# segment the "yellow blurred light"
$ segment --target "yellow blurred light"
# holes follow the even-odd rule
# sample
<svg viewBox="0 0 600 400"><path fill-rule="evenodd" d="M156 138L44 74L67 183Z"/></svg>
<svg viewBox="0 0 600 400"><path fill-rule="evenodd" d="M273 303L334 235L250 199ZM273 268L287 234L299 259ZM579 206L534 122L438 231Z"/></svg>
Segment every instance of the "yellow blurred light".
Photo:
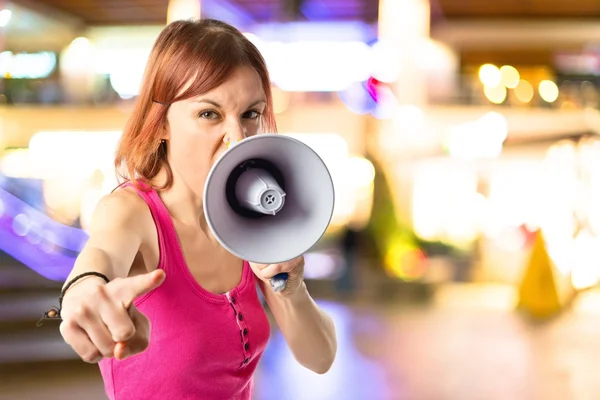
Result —
<svg viewBox="0 0 600 400"><path fill-rule="evenodd" d="M484 86L489 87L496 87L500 85L502 80L502 76L500 70L495 65L491 64L485 64L480 67L478 74L480 81Z"/></svg>
<svg viewBox="0 0 600 400"><path fill-rule="evenodd" d="M521 79L516 87L515 86L514 93L518 100L524 103L527 103L531 101L534 95L534 90L532 85L526 80Z"/></svg>
<svg viewBox="0 0 600 400"><path fill-rule="evenodd" d="M333 181L336 193L336 203L332 223L347 225L351 223L357 226L362 225L367 222L370 215L373 192L373 184L375 173L375 169L370 161L362 157L352 156L334 163L329 163L328 165Z"/></svg>
<svg viewBox="0 0 600 400"><path fill-rule="evenodd" d="M503 85L507 88L514 89L518 84L520 79L520 75L516 68L509 65L505 65L500 68L501 80Z"/></svg>
<svg viewBox="0 0 600 400"><path fill-rule="evenodd" d="M385 255L384 264L386 271L390 276L408 281L416 280L422 277L426 271L425 257L421 250L414 245L401 238L396 238L389 246Z"/></svg>
<svg viewBox="0 0 600 400"><path fill-rule="evenodd" d="M347 139L337 133L329 133L308 132L304 133L281 133L301 141L312 148L322 159L327 166L332 178L336 195L336 202L329 230L330 232L342 227L346 227L351 223L363 224L370 214L373 191L373 182L375 174L375 168L369 160L358 156L351 156Z"/></svg>
<svg viewBox="0 0 600 400"><path fill-rule="evenodd" d="M336 200L331 225L342 225L346 226L351 223L357 225L361 225L367 221L371 211L371 203L373 199L373 180L375 176L375 169L373 165L370 161L362 157L354 156L336 160L331 158L326 163L332 178L336 196Z"/></svg>
<svg viewBox="0 0 600 400"><path fill-rule="evenodd" d="M438 240L453 244L462 244L471 240L477 233L480 219L486 200L476 193L477 187L477 177L474 170L466 168L458 163L445 163L426 162L415 169L413 180L413 187L411 203L412 222L415 233L420 237L427 240ZM479 136L485 136L484 132L479 132Z"/></svg>
<svg viewBox="0 0 600 400"><path fill-rule="evenodd" d="M284 91L276 86L272 86L272 91L273 109L275 114L279 114L285 112L289 107L290 100L290 96L289 92Z"/></svg>
<svg viewBox="0 0 600 400"><path fill-rule="evenodd" d="M452 214L448 216L446 223L446 230L447 240L457 244L468 244L475 240L478 236L480 232L480 221L484 213L486 205L486 198L482 195L478 193L471 193L464 196L463 201L457 202L454 205Z"/></svg>
<svg viewBox="0 0 600 400"><path fill-rule="evenodd" d="M351 177L356 186L368 187L369 184L373 182L375 175L375 169L372 163L368 160L363 157L354 157L350 157L347 162L347 172Z"/></svg>
<svg viewBox="0 0 600 400"><path fill-rule="evenodd" d="M504 102L508 93L504 85L499 85L494 87L488 86L484 86L484 93L489 101L495 104L500 104Z"/></svg>
<svg viewBox="0 0 600 400"><path fill-rule="evenodd" d="M415 138L420 136L424 127L425 117L425 112L417 106L404 104L398 106L396 111L393 115L393 123L394 129L405 135L406 139Z"/></svg>
<svg viewBox="0 0 600 400"><path fill-rule="evenodd" d="M93 70L91 67L94 61L93 52L94 54L94 45L85 37L77 37L60 53L60 69L62 73L69 74L88 74Z"/></svg>
<svg viewBox="0 0 600 400"><path fill-rule="evenodd" d="M82 229L88 230L94 210L99 200L107 193L103 190L105 185L105 173L99 169L95 171L87 182L85 186L87 186L81 194L79 212L79 218Z"/></svg>
<svg viewBox="0 0 600 400"><path fill-rule="evenodd" d="M201 17L201 0L170 0L168 4L167 11L167 24L177 20L198 19Z"/></svg>
<svg viewBox="0 0 600 400"><path fill-rule="evenodd" d="M577 290L582 290L593 286L600 282L600 269L595 261L600 253L599 247L600 241L597 237L593 236L588 232L583 231L571 242L570 255L569 259L572 265L571 276L571 284Z"/></svg>
<svg viewBox="0 0 600 400"><path fill-rule="evenodd" d="M60 52L58 65L60 74L61 85L65 95L70 101L81 102L91 101L97 77L94 70L96 66L96 47L91 41L84 37L78 37L72 41L69 45Z"/></svg>
<svg viewBox="0 0 600 400"><path fill-rule="evenodd" d="M39 131L31 138L29 144L29 157L33 174L44 181L43 193L45 201L54 219L69 225L82 216L82 200L86 194L87 186L95 171L112 168L113 157L121 134L119 131ZM84 212L90 207L86 204ZM87 213L83 218L89 219Z"/></svg>
<svg viewBox="0 0 600 400"><path fill-rule="evenodd" d="M600 312L600 291L597 287L592 289L580 292L574 300L573 305L573 309L576 314L587 314L598 315Z"/></svg>
<svg viewBox="0 0 600 400"><path fill-rule="evenodd" d="M498 142L503 142L507 139L509 131L509 125L506 116L500 113L494 111L490 111L485 114L478 119L479 124L482 128L487 134L489 136Z"/></svg>
<svg viewBox="0 0 600 400"><path fill-rule="evenodd" d="M11 10L7 9L4 9L0 11L0 27L5 27L10 22L12 15L12 14Z"/></svg>
<svg viewBox="0 0 600 400"><path fill-rule="evenodd" d="M329 168L334 168L339 165L347 159L349 155L349 146L347 141L344 137L337 133L315 132L306 133L292 132L281 133L296 139L311 147L323 160Z"/></svg>
<svg viewBox="0 0 600 400"><path fill-rule="evenodd" d="M380 82L391 83L396 82L400 74L402 62L402 53L394 48L393 40L379 39L371 48L371 53L373 68L372 76Z"/></svg>
<svg viewBox="0 0 600 400"><path fill-rule="evenodd" d="M552 81L548 80L544 80L539 83L538 90L540 97L545 101L549 103L556 101L559 95L559 90L557 85Z"/></svg>
<svg viewBox="0 0 600 400"><path fill-rule="evenodd" d="M33 135L29 143L29 153L31 162L37 176L46 179L54 178L67 179L83 177L87 179L96 169L112 165L113 159L121 133L117 131L40 131Z"/></svg>
<svg viewBox="0 0 600 400"><path fill-rule="evenodd" d="M579 290L583 290L591 287L596 285L599 281L597 272L591 269L587 269L578 267L575 267L571 274L571 283L574 289Z"/></svg>
<svg viewBox="0 0 600 400"><path fill-rule="evenodd" d="M85 37L78 37L74 39L73 40L70 45L74 47L75 48L82 48L87 49L90 44L90 40Z"/></svg>
<svg viewBox="0 0 600 400"><path fill-rule="evenodd" d="M373 207L373 198L374 184L372 181L368 186L356 188L355 195L355 205L353 214L348 221L346 226L350 225L357 230L363 230L369 223Z"/></svg>
<svg viewBox="0 0 600 400"><path fill-rule="evenodd" d="M11 149L5 151L0 159L0 172L9 177L27 179L34 179L38 178L32 165L29 155L28 149Z"/></svg>
<svg viewBox="0 0 600 400"><path fill-rule="evenodd" d="M482 117L478 121L471 122L452 128L448 134L445 143L448 152L452 157L469 159L480 158L493 158L497 157L501 154L503 147L503 143L507 136L506 132L502 126L491 124Z"/></svg>
<svg viewBox="0 0 600 400"><path fill-rule="evenodd" d="M403 38L429 37L430 17L431 14L429 1L423 0L411 0L407 1L389 0L379 0L378 13L378 36L381 38L394 38L392 39Z"/></svg>
<svg viewBox="0 0 600 400"><path fill-rule="evenodd" d="M14 53L10 51L2 51L0 54L0 75L7 79L34 79L43 78L49 76L56 67L56 58L54 53L48 52L24 53Z"/></svg>
<svg viewBox="0 0 600 400"><path fill-rule="evenodd" d="M372 73L371 49L365 42L356 40L350 41L320 40L301 40L286 42L264 40L262 44L262 52L269 67L272 83L282 89L289 92L326 92L343 90L357 82L366 81Z"/></svg>
<svg viewBox="0 0 600 400"><path fill-rule="evenodd" d="M53 219L68 225L72 224L77 220L80 215L80 206L86 180L84 177L78 177L74 179L56 178L44 179L43 190L44 200L48 208Z"/></svg>

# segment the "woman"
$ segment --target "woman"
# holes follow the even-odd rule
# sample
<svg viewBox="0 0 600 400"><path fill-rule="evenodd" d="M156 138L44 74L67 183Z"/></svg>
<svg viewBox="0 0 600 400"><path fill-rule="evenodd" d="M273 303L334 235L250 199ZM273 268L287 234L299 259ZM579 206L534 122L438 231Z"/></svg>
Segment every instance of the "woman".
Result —
<svg viewBox="0 0 600 400"><path fill-rule="evenodd" d="M150 56L141 91L118 148L115 164L126 180L125 184L99 202L91 221L89 242L78 258L63 290L60 330L65 340L85 362L99 363L108 398L129 400L250 399L252 395L252 378L270 335L269 322L255 290L258 284L292 352L299 363L317 373L325 373L333 363L337 347L333 322L312 300L303 281L303 257L278 265L250 265L225 251L210 233L203 214L202 199L204 185L209 170L228 144L259 133L276 130L268 73L264 61L256 47L233 27L215 20L176 21L166 27L157 39ZM289 277L286 289L276 294L268 284L270 277L288 271Z"/></svg>

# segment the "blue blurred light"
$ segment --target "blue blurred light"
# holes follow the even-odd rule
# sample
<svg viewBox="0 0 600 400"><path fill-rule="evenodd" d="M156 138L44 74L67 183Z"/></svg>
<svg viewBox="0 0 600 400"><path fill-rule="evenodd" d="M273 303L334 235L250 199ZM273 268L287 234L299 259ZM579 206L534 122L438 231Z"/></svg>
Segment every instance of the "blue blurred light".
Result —
<svg viewBox="0 0 600 400"><path fill-rule="evenodd" d="M361 115L369 113L376 118L381 119L387 119L392 118L397 111L398 102L392 90L388 84L380 82L371 76L367 81L354 84L346 90L337 93L343 103L353 112Z"/></svg>
<svg viewBox="0 0 600 400"><path fill-rule="evenodd" d="M360 115L371 113L378 107L374 97L370 94L365 82L356 82L346 89L337 93L344 105L353 112Z"/></svg>
<svg viewBox="0 0 600 400"><path fill-rule="evenodd" d="M89 236L82 230L61 224L4 190L0 188L0 249L12 257L46 278L59 281L66 279L74 264L77 254L84 248Z"/></svg>
<svg viewBox="0 0 600 400"><path fill-rule="evenodd" d="M211 18L221 20L231 24L237 27L244 27L252 25L256 22L255 21L251 14L238 5L226 0L202 0L202 18Z"/></svg>
<svg viewBox="0 0 600 400"><path fill-rule="evenodd" d="M257 398L264 400L284 399L289 400L327 400L334 399L357 400L390 398L389 393L390 389L383 370L375 360L370 360L357 349L356 337L363 322L367 322L370 328L383 333L383 326L370 320L363 321L363 316L356 314L345 305L323 301L317 301L321 308L331 316L335 323L338 345L338 352L333 366L327 374L318 375L302 366L297 362L289 349L281 332L276 330L268 344L259 368L256 390Z"/></svg>
<svg viewBox="0 0 600 400"><path fill-rule="evenodd" d="M252 28L250 31L264 41L279 41L284 42L307 41L342 41L351 42L355 41L366 42L372 41L377 35L376 29L371 25L361 21L318 21L301 22L282 22L266 23L258 25Z"/></svg>

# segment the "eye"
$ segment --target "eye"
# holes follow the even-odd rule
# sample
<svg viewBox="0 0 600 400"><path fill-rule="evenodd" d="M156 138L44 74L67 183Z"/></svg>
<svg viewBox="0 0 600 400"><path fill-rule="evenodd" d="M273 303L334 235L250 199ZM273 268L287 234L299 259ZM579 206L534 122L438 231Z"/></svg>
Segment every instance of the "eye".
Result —
<svg viewBox="0 0 600 400"><path fill-rule="evenodd" d="M203 111L198 114L199 118L207 119L211 120L219 118L219 114L214 111L208 110L207 111Z"/></svg>
<svg viewBox="0 0 600 400"><path fill-rule="evenodd" d="M260 117L261 113L255 110L250 110L243 114L243 118L250 119L254 120Z"/></svg>

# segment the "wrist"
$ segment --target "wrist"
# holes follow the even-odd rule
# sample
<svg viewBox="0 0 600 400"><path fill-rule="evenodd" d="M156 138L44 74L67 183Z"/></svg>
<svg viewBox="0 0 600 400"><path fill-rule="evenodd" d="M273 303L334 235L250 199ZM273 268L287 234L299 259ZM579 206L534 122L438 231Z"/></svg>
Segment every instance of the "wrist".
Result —
<svg viewBox="0 0 600 400"><path fill-rule="evenodd" d="M79 275L67 281L63 287L61 293L60 300L61 306L66 297L82 291L87 290L94 287L103 285L108 283L108 278L102 274L96 273L91 273L85 276Z"/></svg>
<svg viewBox="0 0 600 400"><path fill-rule="evenodd" d="M102 278L95 276L85 276L71 283L71 284L67 289L67 284L72 281L70 280L66 281L61 290L61 291L65 293L69 292L76 287L81 286L86 286L81 284L91 281L97 281L98 284L105 283L106 283Z"/></svg>
<svg viewBox="0 0 600 400"><path fill-rule="evenodd" d="M279 296L275 296L282 302L292 307L296 307L299 305L304 303L308 300L310 300L310 296L308 290L304 281L301 281L299 285L295 288L291 290L281 292Z"/></svg>
<svg viewBox="0 0 600 400"><path fill-rule="evenodd" d="M37 328L43 325L43 321L47 319L54 320L62 320L62 311L65 299L68 294L72 297L74 292L85 290L89 290L89 288L106 284L110 281L105 275L100 273L91 271L79 275L67 281L61 290L61 294L58 300L58 307L53 306L47 311L44 314L36 324ZM85 281L89 282L86 285L84 282ZM91 278L97 278L95 279L89 279Z"/></svg>

